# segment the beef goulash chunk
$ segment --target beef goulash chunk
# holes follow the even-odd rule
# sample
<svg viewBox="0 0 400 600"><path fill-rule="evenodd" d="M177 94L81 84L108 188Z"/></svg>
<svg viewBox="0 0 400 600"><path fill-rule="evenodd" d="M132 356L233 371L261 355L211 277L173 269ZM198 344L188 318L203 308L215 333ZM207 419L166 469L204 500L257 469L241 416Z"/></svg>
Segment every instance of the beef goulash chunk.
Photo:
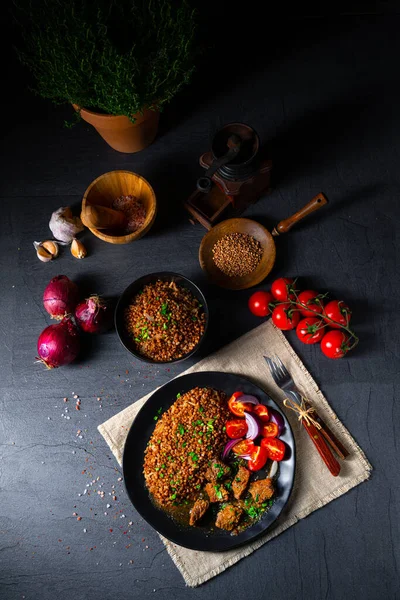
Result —
<svg viewBox="0 0 400 600"><path fill-rule="evenodd" d="M211 463L205 474L205 477L208 481L213 483L222 481L225 478L230 474L230 467L224 464L220 460L213 458Z"/></svg>
<svg viewBox="0 0 400 600"><path fill-rule="evenodd" d="M238 524L243 512L242 508L236 505L232 504L228 504L220 510L217 515L216 523L216 527L227 530L228 531L232 531Z"/></svg>
<svg viewBox="0 0 400 600"><path fill-rule="evenodd" d="M189 525L193 526L203 517L207 510L209 506L209 501L201 499L197 499L195 503L190 512L190 516Z"/></svg>
<svg viewBox="0 0 400 600"><path fill-rule="evenodd" d="M204 489L205 489L211 503L222 502L228 500L229 496L229 492L220 484L207 483Z"/></svg>
<svg viewBox="0 0 400 600"><path fill-rule="evenodd" d="M261 504L272 497L274 493L274 489L272 479L268 478L256 481L250 484L249 491L255 503Z"/></svg>
<svg viewBox="0 0 400 600"><path fill-rule="evenodd" d="M232 482L232 489L235 499L239 500L244 493L247 487L250 476L250 472L244 467L240 466L237 473Z"/></svg>

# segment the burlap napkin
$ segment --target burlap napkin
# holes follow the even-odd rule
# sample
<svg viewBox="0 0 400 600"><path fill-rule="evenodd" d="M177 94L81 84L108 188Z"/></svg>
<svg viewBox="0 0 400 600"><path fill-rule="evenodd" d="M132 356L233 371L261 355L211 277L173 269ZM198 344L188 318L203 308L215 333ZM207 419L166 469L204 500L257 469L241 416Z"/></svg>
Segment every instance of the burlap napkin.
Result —
<svg viewBox="0 0 400 600"><path fill-rule="evenodd" d="M265 390L283 409L290 422L295 436L297 456L295 482L289 502L278 519L265 535L253 543L238 549L222 553L214 553L193 551L174 544L161 537L170 555L183 576L187 585L195 587L217 575L317 509L337 498L368 478L372 468L363 452L332 410L313 379L283 335L269 320L189 369L185 373L200 371L217 371L234 373L248 377ZM345 461L341 461L342 469L339 477L333 477L327 469L294 412L283 408L282 401L285 394L274 385L262 355L278 355L291 373L297 385L316 408L319 413L351 453ZM98 428L110 447L117 460L121 465L123 449L128 429L138 411L151 394L150 393L104 423Z"/></svg>

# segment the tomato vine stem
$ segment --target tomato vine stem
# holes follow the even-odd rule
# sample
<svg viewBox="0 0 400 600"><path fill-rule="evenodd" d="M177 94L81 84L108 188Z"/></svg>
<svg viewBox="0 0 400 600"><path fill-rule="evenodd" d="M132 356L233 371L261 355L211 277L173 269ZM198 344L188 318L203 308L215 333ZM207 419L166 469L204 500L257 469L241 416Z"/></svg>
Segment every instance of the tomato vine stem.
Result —
<svg viewBox="0 0 400 600"><path fill-rule="evenodd" d="M359 338L349 326L349 317L346 313L346 325L344 325L326 315L324 307L321 305L322 312L313 309L301 302L298 298L297 291L292 283L287 286L288 290L288 299L281 302L279 301L271 303L275 306L282 304L290 304L291 306L290 310L293 312L299 312L303 309L311 312L320 319L320 321L318 329L328 326L330 322L339 327L347 332L349 336L348 342L354 340L348 347L346 342L347 352L353 349L359 342Z"/></svg>

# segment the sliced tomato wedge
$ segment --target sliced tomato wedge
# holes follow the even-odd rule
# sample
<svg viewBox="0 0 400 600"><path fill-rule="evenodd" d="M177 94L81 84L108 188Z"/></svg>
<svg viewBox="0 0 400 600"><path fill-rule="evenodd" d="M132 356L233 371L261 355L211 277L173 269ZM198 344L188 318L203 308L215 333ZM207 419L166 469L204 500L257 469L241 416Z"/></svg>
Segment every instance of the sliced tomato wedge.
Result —
<svg viewBox="0 0 400 600"><path fill-rule="evenodd" d="M257 471L263 468L268 458L268 453L266 449L261 446L255 446L254 450L250 455L250 459L248 462L248 469L251 471Z"/></svg>
<svg viewBox="0 0 400 600"><path fill-rule="evenodd" d="M255 447L253 440L246 439L239 442L232 448L233 453L239 456L250 455L254 449Z"/></svg>
<svg viewBox="0 0 400 600"><path fill-rule="evenodd" d="M279 432L279 428L277 424L273 421L263 424L261 433L262 437L267 438L274 438L278 437Z"/></svg>
<svg viewBox="0 0 400 600"><path fill-rule="evenodd" d="M265 405L261 404L260 404L253 406L253 412L258 416L260 420L264 422L268 422L270 418L270 415L268 409Z"/></svg>
<svg viewBox="0 0 400 600"><path fill-rule="evenodd" d="M286 448L284 442L276 438L270 438L266 437L261 440L261 446L266 450L267 454L270 459L278 462L283 460L285 453Z"/></svg>
<svg viewBox="0 0 400 600"><path fill-rule="evenodd" d="M235 415L239 417L244 417L244 411L250 412L252 411L253 405L249 403L243 403L237 400L239 398L244 395L243 392L235 392L230 398L228 402L228 406L231 412Z"/></svg>
<svg viewBox="0 0 400 600"><path fill-rule="evenodd" d="M234 439L243 438L246 434L248 429L248 425L244 419L238 419L231 419L226 422L226 433L229 438Z"/></svg>

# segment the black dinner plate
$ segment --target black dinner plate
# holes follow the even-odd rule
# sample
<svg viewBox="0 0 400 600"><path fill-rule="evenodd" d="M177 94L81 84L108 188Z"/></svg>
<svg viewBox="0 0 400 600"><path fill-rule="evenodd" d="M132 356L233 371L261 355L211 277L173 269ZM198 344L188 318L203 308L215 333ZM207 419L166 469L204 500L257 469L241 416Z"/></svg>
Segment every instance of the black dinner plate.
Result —
<svg viewBox="0 0 400 600"><path fill-rule="evenodd" d="M220 372L197 372L175 378L153 393L140 410L132 424L126 440L123 457L123 470L124 480L128 495L132 503L141 516L159 533L176 544L195 550L219 552L233 549L253 540L265 532L278 517L287 503L293 486L295 470L295 442L289 423L274 401L260 388L244 377ZM279 471L276 486L275 502L258 522L236 535L214 528L212 532L209 525L192 527L179 524L164 511L154 505L147 490L143 473L144 454L147 443L153 432L155 425L154 416L161 407L164 413L174 402L178 393L185 393L195 387L209 387L225 392L228 397L237 390L254 395L264 404L271 407L281 413L285 421L285 427L280 437L285 443L287 448L285 458L279 465Z"/></svg>

